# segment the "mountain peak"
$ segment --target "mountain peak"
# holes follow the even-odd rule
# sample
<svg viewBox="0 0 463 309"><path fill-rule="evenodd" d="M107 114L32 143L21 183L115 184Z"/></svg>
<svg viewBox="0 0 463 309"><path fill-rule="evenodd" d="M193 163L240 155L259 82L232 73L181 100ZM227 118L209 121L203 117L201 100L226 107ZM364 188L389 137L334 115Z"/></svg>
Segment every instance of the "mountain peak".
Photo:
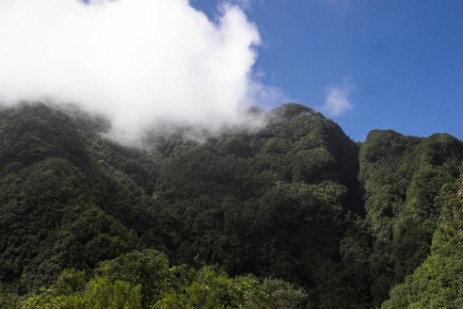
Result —
<svg viewBox="0 0 463 309"><path fill-rule="evenodd" d="M280 117L286 119L291 119L301 114L312 113L321 115L321 114L310 108L304 105L296 103L286 103L276 108L271 112L278 117Z"/></svg>

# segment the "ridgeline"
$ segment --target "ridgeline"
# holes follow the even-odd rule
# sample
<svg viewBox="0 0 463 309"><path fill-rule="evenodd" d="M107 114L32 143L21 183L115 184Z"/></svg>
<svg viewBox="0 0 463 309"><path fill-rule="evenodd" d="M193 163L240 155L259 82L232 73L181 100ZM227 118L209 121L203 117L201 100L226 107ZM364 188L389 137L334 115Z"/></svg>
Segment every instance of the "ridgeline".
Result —
<svg viewBox="0 0 463 309"><path fill-rule="evenodd" d="M106 120L77 111L64 111L41 104L25 104L19 107L0 109L0 308L78 308L241 308L407 308L463 308L463 207L462 202L463 142L447 134L436 134L426 138L411 137L389 130L373 130L363 143L352 141L337 124L312 109L296 104L287 104L266 113L267 125L257 131L233 130L200 143L186 138L185 130L180 128L167 135L153 132L142 149L125 147L101 136L110 127Z"/></svg>

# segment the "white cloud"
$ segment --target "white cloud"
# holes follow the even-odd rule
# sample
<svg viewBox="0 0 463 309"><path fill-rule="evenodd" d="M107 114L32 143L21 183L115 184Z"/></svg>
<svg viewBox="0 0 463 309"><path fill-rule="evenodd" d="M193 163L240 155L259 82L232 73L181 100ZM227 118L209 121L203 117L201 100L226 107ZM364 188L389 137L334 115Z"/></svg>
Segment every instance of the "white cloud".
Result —
<svg viewBox="0 0 463 309"><path fill-rule="evenodd" d="M253 103L252 98L263 97L269 88L252 79L252 68L256 59L256 48L260 42L259 32L238 6L224 4L217 22L210 21L205 14L192 8L187 0L93 0L88 6L77 0L0 0L0 100L11 104L20 100L38 100L50 97L54 101L75 103L87 110L106 114L113 123L113 134L118 133L129 140L137 140L142 132L159 120L180 122L184 124L205 126L214 131L225 125L241 124L246 118L242 116L243 109ZM256 95L256 88L261 93Z"/></svg>
<svg viewBox="0 0 463 309"><path fill-rule="evenodd" d="M325 101L320 110L325 113L329 116L334 117L340 116L353 109L353 106L349 98L352 88L349 84L344 83L344 84L340 86L336 86L328 87L326 91Z"/></svg>

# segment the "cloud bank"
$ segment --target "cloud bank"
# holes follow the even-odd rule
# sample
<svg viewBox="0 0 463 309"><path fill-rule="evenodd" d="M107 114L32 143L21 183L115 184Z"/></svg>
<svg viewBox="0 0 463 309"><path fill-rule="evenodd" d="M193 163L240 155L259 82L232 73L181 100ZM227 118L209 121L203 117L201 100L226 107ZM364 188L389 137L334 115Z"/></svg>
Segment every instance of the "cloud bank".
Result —
<svg viewBox="0 0 463 309"><path fill-rule="evenodd" d="M76 0L0 0L0 103L13 104L21 100L47 100L77 104L88 111L102 113L113 122L112 134L130 141L138 139L141 133L159 120L191 125L205 126L211 130L217 130L226 125L239 125L250 121L242 115L254 98L264 97L269 88L253 79L252 68L256 58L256 48L260 42L259 32L239 7L226 3L221 6L221 14L216 21L209 20L205 14L194 9L187 0L96 0L84 2Z"/></svg>
<svg viewBox="0 0 463 309"><path fill-rule="evenodd" d="M353 106L349 98L352 88L349 84L344 84L340 86L336 86L328 87L326 91L325 101L320 110L325 113L329 116L334 117L340 116L353 109Z"/></svg>

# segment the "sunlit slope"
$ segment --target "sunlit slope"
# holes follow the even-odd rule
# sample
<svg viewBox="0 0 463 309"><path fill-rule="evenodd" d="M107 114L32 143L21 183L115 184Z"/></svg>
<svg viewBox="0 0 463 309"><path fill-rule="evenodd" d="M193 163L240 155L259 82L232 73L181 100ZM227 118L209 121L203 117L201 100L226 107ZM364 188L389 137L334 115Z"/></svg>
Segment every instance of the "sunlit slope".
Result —
<svg viewBox="0 0 463 309"><path fill-rule="evenodd" d="M376 303L385 299L391 287L413 271L429 255L432 236L437 224L441 206L435 203L435 199L444 184L451 183L458 177L459 165L463 157L463 144L458 140L446 134L436 134L426 138L420 138L405 136L393 131L372 131L360 151L360 178L365 188L365 198L366 222L368 226L368 233L372 238L371 254L369 259L372 282L371 291L373 299Z"/></svg>
<svg viewBox="0 0 463 309"><path fill-rule="evenodd" d="M35 104L0 110L0 281L2 286L13 292L24 294L51 284L64 268L93 269L102 261L115 258L130 251L153 248L165 253L173 265L185 263L198 269L206 263L220 265L232 276L251 273L261 277L280 278L306 289L308 308L367 308L386 301L390 289L421 265L431 252L431 241L439 222L443 206L435 201L442 187L456 181L463 156L462 142L446 134L437 134L427 138L408 137L392 131L372 131L364 143L353 142L336 123L313 110L298 104L285 104L270 112L256 111L267 121L260 129L225 128L219 136L195 128L164 125L148 133L142 148L129 148L103 136L110 124L105 120L74 109L58 109L45 105Z"/></svg>
<svg viewBox="0 0 463 309"><path fill-rule="evenodd" d="M437 223L437 228L434 232L431 249L431 253L419 267L411 275L406 277L405 282L394 287L390 293L390 299L383 304L382 308L463 308L463 302L463 201L462 197L463 187L463 166L462 164L460 180L444 185L435 201L435 206L441 210Z"/></svg>

